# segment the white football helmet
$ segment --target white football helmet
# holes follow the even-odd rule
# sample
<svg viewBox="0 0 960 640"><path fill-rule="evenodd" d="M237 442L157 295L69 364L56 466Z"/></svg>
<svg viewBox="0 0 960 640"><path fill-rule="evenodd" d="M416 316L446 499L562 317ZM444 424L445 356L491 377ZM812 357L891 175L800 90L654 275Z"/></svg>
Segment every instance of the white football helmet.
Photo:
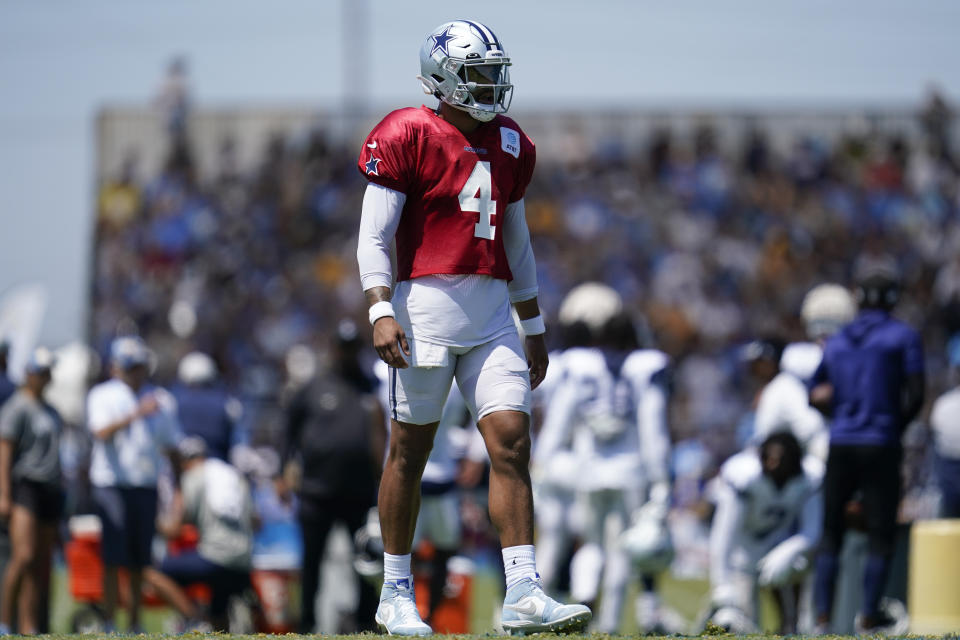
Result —
<svg viewBox="0 0 960 640"><path fill-rule="evenodd" d="M562 301L558 315L558 319L562 324L569 325L575 322L583 322L595 334L600 331L607 322L623 310L623 302L621 296L612 288L604 284L596 282L588 282L579 285L570 290Z"/></svg>
<svg viewBox="0 0 960 640"><path fill-rule="evenodd" d="M425 92L458 109L465 111L478 121L488 122L498 114L507 112L512 98L512 85L509 80L508 68L511 64L499 40L491 30L479 22L466 20L457 20L440 25L427 37L420 51L421 73L419 77Z"/></svg>
<svg viewBox="0 0 960 640"><path fill-rule="evenodd" d="M632 526L621 534L620 545L630 557L637 569L645 573L656 573L666 570L670 565L674 557L674 548L666 517L668 508L665 502L658 500L651 500L638 510L634 517Z"/></svg>
<svg viewBox="0 0 960 640"><path fill-rule="evenodd" d="M802 304L801 315L805 324L808 336L812 339L816 339L828 337L853 320L856 313L856 303L851 293L846 288L837 284L827 283L816 286L807 293Z"/></svg>

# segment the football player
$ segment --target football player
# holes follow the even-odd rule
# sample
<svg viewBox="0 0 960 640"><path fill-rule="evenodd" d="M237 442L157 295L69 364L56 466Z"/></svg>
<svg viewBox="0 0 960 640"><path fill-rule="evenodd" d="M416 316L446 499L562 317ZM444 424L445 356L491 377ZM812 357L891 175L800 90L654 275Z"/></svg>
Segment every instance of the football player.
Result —
<svg viewBox="0 0 960 640"><path fill-rule="evenodd" d="M538 302L536 269L525 219L523 198L535 165L535 146L514 121L506 116L513 90L508 71L511 61L493 30L477 21L457 20L442 24L427 36L420 49L420 80L425 91L439 100L437 107L405 108L390 112L364 140L357 168L369 181L363 200L357 256L377 353L390 367L391 440L379 492L379 510L385 554L384 582L376 621L391 634L424 635L432 632L417 613L410 574L410 553L420 494L420 480L452 381L456 380L490 454L489 513L501 537L507 588L501 620L507 632L561 631L583 627L592 615L586 606L561 604L545 594L537 576L533 539L533 501L529 471L531 390L544 379L548 360ZM511 316L512 303L526 335L522 344Z"/></svg>
<svg viewBox="0 0 960 640"><path fill-rule="evenodd" d="M735 633L749 633L758 631L757 587L773 587L776 601L780 604L781 632L795 632L799 584L809 572L811 557L822 531L822 494L823 463L813 456L804 456L800 443L790 431L779 431L767 437L758 448L750 447L727 460L722 467L715 486L716 507L710 537L711 621Z"/></svg>
<svg viewBox="0 0 960 640"><path fill-rule="evenodd" d="M779 372L763 389L758 400L755 416L753 441L758 443L775 431L790 430L809 453L826 462L829 436L822 414L810 406L806 385L822 359L822 345L825 339L853 320L856 310L855 300L847 289L837 284L822 284L810 290L804 299L801 312L809 342L798 342L787 345L779 359Z"/></svg>
<svg viewBox="0 0 960 640"><path fill-rule="evenodd" d="M629 316L620 310L607 319L596 338L597 347L573 349L564 354L566 376L559 385L548 412L537 451L537 463L550 458L557 444L572 436L577 468L569 471L578 478L578 495L584 516L584 544L578 551L571 566L572 598L591 603L603 592L596 628L601 632L613 633L618 630L624 599L631 573L631 558L647 562L640 569L661 570L669 563L670 546L665 523L670 494L668 466L669 444L666 416L667 400L666 379L668 360L663 352L638 348L637 333ZM644 521L645 529L621 539L633 520ZM652 580L647 579L643 598L655 598ZM647 535L652 522L660 535ZM657 624L649 619L640 621L645 628Z"/></svg>
<svg viewBox="0 0 960 640"><path fill-rule="evenodd" d="M582 532L582 519L576 504L576 493L580 479L575 471L578 467L571 434L560 442L547 442L551 450L549 455L540 454L543 419L556 395L555 391L566 377L565 354L578 352L579 348L590 346L593 335L599 334L603 323L613 314L622 309L622 299L612 288L596 283L586 283L574 287L564 298L558 312L562 349L550 353L550 367L544 382L533 392L533 406L541 429L534 441L533 478L537 501L535 511L537 530L538 568L544 585L549 589L555 587L573 548L574 538Z"/></svg>

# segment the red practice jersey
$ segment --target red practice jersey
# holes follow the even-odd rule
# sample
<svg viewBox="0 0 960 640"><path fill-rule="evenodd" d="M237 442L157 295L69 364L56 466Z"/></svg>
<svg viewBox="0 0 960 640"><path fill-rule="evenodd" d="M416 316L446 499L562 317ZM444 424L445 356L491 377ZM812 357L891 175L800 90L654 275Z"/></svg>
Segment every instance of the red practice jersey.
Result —
<svg viewBox="0 0 960 640"><path fill-rule="evenodd" d="M399 109L388 114L368 135L358 161L358 169L370 181L405 194L406 200L396 235L397 263L396 280L401 281L432 274L480 274L506 280L512 280L499 227L507 204L522 200L535 165L535 146L512 119L499 115L467 135L426 107Z"/></svg>

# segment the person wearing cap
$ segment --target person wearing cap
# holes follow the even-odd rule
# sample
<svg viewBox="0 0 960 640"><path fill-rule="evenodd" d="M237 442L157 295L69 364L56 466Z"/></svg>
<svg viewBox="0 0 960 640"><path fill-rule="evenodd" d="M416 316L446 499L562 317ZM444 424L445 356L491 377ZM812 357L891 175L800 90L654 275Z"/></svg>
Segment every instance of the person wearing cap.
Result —
<svg viewBox="0 0 960 640"><path fill-rule="evenodd" d="M15 604L20 634L34 634L46 626L38 618L39 602L48 596L40 591L49 589L51 560L57 525L63 503L60 477L59 440L63 425L60 415L43 398L44 390L50 382L54 358L48 349L38 348L31 355L26 365L24 382L0 411L0 517L8 521L12 554L3 576L2 596L0 600L0 633L10 633Z"/></svg>
<svg viewBox="0 0 960 640"><path fill-rule="evenodd" d="M149 566L157 512L157 485L165 453L174 450L180 438L174 398L167 392L148 383L151 353L140 338L127 336L114 339L110 349L111 378L91 388L87 400L87 423L93 437L90 477L93 488L92 496L102 523L102 553L104 565L104 611L108 625L112 625L117 602L118 569L123 566L129 571L132 594L140 594L143 568ZM128 617L130 629L139 629L140 596L129 598Z"/></svg>
<svg viewBox="0 0 960 640"><path fill-rule="evenodd" d="M863 598L855 626L858 632L895 632L905 625L880 604L893 554L901 486L902 434L921 409L924 396L924 356L920 333L890 315L901 290L896 263L890 258L862 258L855 269L856 295L860 309L854 320L827 340L822 361L809 384L811 404L829 418L830 440L824 485L824 534L816 561L815 604L819 629L826 630L830 623L839 566L839 555L847 524L846 504L860 491L868 541L868 552L864 570Z"/></svg>
<svg viewBox="0 0 960 640"><path fill-rule="evenodd" d="M956 334L948 343L948 362L954 377L954 386L937 398L933 405L930 416L930 423L933 433L936 464L936 474L941 493L940 511L938 515L942 518L960 518L960 334Z"/></svg>
<svg viewBox="0 0 960 640"><path fill-rule="evenodd" d="M6 338L0 338L0 406L2 406L6 401L16 390L16 385L10 380L7 369L8 367L8 359L10 344Z"/></svg>
<svg viewBox="0 0 960 640"><path fill-rule="evenodd" d="M226 461L230 459L231 448L242 443L242 434L238 424L243 412L241 403L217 382L218 372L214 360L207 354L197 351L193 351L184 356L179 363L177 371L178 384L170 390L176 400L179 420L184 436L196 436L202 439L207 447L207 456Z"/></svg>
<svg viewBox="0 0 960 640"><path fill-rule="evenodd" d="M202 438L190 436L180 440L178 448L181 465L179 486L170 515L160 526L161 532L168 537L177 537L184 523L196 525L199 540L196 549L165 556L159 570L182 586L200 582L211 587L210 622L218 630L227 630L227 605L231 596L242 592L249 584L253 543L253 509L251 493L246 481L237 469L220 459L207 457L207 446Z"/></svg>

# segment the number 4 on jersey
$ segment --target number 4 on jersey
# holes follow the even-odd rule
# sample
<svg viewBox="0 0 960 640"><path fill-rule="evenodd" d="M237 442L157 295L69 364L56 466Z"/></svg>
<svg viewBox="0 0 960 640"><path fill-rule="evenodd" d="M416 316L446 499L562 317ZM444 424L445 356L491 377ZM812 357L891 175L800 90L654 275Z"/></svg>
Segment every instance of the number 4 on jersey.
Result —
<svg viewBox="0 0 960 640"><path fill-rule="evenodd" d="M496 230L492 222L492 218L496 213L496 201L492 199L492 180L490 168L490 162L478 161L466 182L459 195L460 210L470 213L479 213L479 220L475 225L473 236L490 240L494 239Z"/></svg>

